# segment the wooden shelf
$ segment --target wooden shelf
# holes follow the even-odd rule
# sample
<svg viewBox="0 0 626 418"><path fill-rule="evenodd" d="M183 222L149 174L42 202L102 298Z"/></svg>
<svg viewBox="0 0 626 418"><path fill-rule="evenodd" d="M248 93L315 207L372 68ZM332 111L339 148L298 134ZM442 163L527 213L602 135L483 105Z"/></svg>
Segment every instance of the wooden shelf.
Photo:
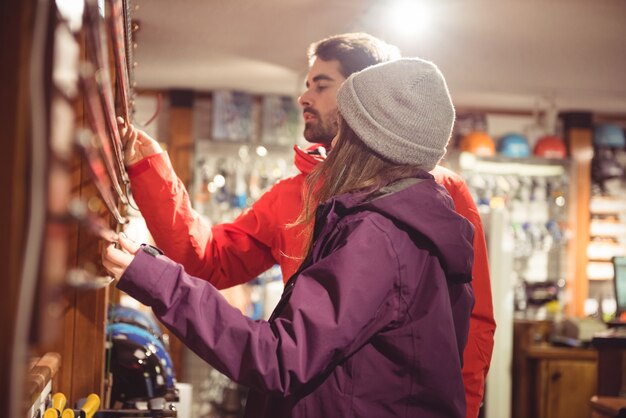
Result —
<svg viewBox="0 0 626 418"><path fill-rule="evenodd" d="M38 409L41 413L48 396L53 390L58 390L56 382L56 377L61 365L61 354L49 352L38 358L32 359L29 365L31 365L27 381L26 391L27 399L31 400L32 405L29 405L31 414L35 414Z"/></svg>
<svg viewBox="0 0 626 418"><path fill-rule="evenodd" d="M592 418L610 418L617 417L626 410L626 398L618 397L594 396L591 398L592 410Z"/></svg>
<svg viewBox="0 0 626 418"><path fill-rule="evenodd" d="M597 360L597 353L594 349L578 348L573 348L555 347L547 344L545 345L536 345L528 347L527 357L533 359L543 359L548 360L552 359L567 360L589 360L593 361Z"/></svg>

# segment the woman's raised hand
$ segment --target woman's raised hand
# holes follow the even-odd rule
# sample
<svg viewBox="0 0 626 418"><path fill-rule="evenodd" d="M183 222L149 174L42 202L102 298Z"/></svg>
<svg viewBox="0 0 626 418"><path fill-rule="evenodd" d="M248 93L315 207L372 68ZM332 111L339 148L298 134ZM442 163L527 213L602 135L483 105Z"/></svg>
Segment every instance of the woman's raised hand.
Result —
<svg viewBox="0 0 626 418"><path fill-rule="evenodd" d="M149 156L163 152L163 150L157 141L142 131L136 128L121 117L117 117L118 128L122 139L125 165L129 166Z"/></svg>

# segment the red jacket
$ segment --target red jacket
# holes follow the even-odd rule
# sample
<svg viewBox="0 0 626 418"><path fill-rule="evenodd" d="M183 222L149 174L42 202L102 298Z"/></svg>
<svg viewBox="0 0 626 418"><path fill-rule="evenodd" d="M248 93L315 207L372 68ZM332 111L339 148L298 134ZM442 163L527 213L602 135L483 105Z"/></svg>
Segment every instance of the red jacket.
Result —
<svg viewBox="0 0 626 418"><path fill-rule="evenodd" d="M157 245L172 259L182 264L190 275L204 278L218 288L222 289L249 281L276 263L280 265L285 282L289 279L302 261L299 257L305 244L300 228L284 227L296 219L303 206L301 194L305 177L322 158L295 147L295 164L302 173L278 182L247 210L231 223L208 227L192 209L187 191L175 174L166 153L153 155L128 168L134 198ZM484 390L484 385L492 353L495 328L486 245L482 223L473 199L463 179L452 171L438 166L432 173L437 181L447 189L453 199L456 211L470 221L475 227L474 246L473 287L476 301L471 315L468 342L464 354L463 376L467 405L466 417L477 417Z"/></svg>

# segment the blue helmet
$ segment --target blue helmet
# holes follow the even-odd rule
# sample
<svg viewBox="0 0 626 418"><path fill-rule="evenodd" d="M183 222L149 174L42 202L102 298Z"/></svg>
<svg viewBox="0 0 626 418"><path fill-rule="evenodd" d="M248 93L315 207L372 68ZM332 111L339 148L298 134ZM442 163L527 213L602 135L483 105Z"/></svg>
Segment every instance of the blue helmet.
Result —
<svg viewBox="0 0 626 418"><path fill-rule="evenodd" d="M159 325L154 317L151 313L146 312L133 308L121 305L110 305L108 312L108 323L125 323L135 325L148 331L164 342L163 341L163 333Z"/></svg>
<svg viewBox="0 0 626 418"><path fill-rule="evenodd" d="M114 323L107 325L106 331L108 343L107 351L108 368L112 375L111 402L112 407L119 403L126 405L139 400L145 401L157 397L163 397L173 399L177 396L175 386L176 381L171 358L161 342L157 337L147 330L131 324L123 323Z"/></svg>
<svg viewBox="0 0 626 418"><path fill-rule="evenodd" d="M497 150L501 155L512 158L528 158L531 154L531 150L527 138L521 134L513 133L502 136L499 140Z"/></svg>
<svg viewBox="0 0 626 418"><path fill-rule="evenodd" d="M625 147L626 141L623 128L615 124L605 123L594 126L593 144L597 147L620 149Z"/></svg>

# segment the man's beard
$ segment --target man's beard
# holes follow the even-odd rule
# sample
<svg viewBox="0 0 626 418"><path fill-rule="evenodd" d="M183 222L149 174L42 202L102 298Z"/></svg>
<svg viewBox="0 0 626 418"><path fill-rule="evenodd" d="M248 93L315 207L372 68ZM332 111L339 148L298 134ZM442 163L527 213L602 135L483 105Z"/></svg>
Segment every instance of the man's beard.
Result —
<svg viewBox="0 0 626 418"><path fill-rule="evenodd" d="M314 114L318 117L314 121L310 122L305 122L305 126L303 134L306 140L311 143L319 143L329 147L338 130L337 115L337 109L324 119L317 113Z"/></svg>

